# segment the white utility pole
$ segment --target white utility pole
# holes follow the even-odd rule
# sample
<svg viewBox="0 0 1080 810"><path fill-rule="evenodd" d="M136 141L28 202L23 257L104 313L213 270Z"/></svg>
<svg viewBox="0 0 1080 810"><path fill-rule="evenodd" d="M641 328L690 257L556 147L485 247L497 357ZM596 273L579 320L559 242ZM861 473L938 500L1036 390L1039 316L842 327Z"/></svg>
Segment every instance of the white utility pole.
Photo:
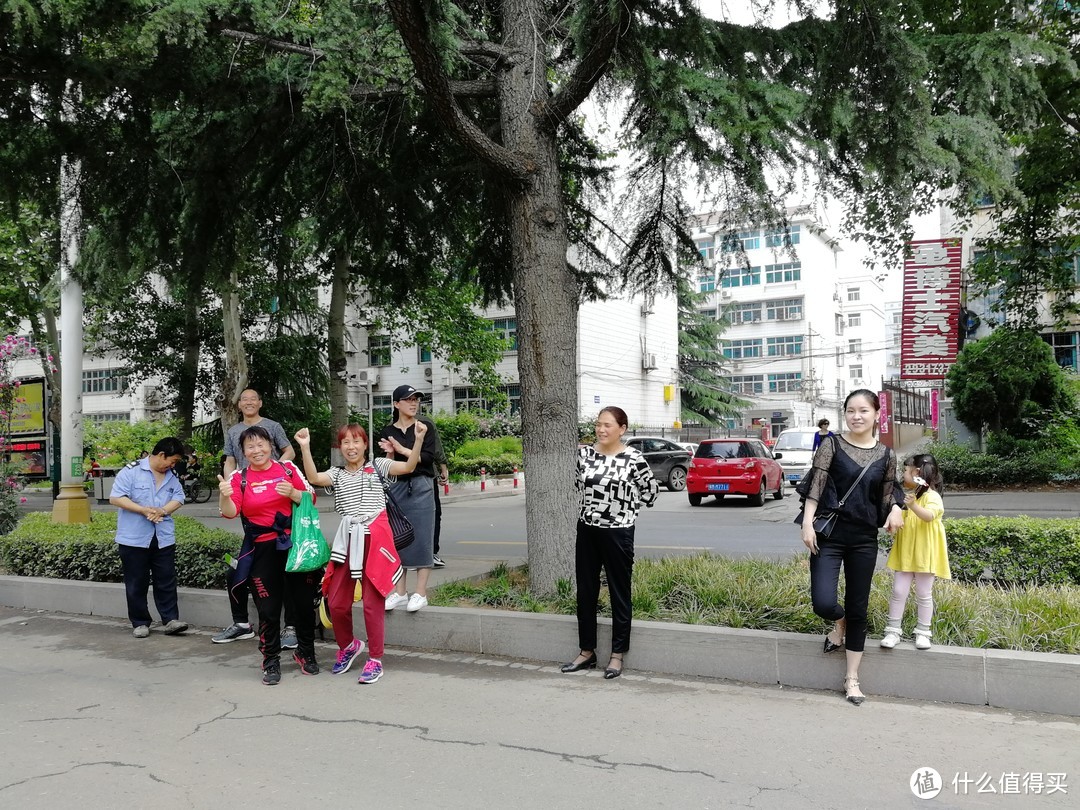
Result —
<svg viewBox="0 0 1080 810"><path fill-rule="evenodd" d="M60 230L61 236L60 291L61 441L60 466L60 492L53 506L53 521L59 523L90 523L90 502L84 489L82 409L83 325L83 297L81 285L71 272L79 258L82 234L81 211L78 197L81 172L81 163L64 156L61 162L60 194L61 200ZM74 120L74 104L79 92L69 79L65 89L62 116L69 122Z"/></svg>

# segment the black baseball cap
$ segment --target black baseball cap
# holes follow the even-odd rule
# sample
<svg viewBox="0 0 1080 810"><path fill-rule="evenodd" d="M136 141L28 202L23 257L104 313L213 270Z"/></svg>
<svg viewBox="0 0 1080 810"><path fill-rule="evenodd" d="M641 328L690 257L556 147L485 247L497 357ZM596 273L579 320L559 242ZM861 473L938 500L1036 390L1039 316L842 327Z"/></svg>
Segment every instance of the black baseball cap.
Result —
<svg viewBox="0 0 1080 810"><path fill-rule="evenodd" d="M414 397L423 398L423 393L419 391L412 386L407 384L403 384L395 389L392 396L392 401L396 402Z"/></svg>

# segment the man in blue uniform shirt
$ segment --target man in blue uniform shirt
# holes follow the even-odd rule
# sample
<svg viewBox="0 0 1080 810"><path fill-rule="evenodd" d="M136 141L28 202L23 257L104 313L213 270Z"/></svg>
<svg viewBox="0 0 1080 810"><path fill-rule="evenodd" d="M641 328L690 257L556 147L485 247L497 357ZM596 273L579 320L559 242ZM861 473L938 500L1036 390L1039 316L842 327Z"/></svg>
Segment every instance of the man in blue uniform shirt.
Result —
<svg viewBox="0 0 1080 810"><path fill-rule="evenodd" d="M175 526L172 514L184 504L183 486L172 469L183 454L183 445L178 439L171 437L159 440L150 455L126 466L117 474L109 502L118 508L116 540L123 567L129 618L136 638L147 638L152 620L147 601L148 588L153 584L154 600L166 635L172 635L185 632L189 625L179 620L175 563Z"/></svg>

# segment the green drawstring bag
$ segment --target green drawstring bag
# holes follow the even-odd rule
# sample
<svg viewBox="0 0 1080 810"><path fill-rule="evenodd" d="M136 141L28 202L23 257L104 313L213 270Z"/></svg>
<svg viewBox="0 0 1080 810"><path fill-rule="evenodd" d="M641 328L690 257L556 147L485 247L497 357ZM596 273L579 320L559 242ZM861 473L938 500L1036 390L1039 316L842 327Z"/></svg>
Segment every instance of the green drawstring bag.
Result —
<svg viewBox="0 0 1080 810"><path fill-rule="evenodd" d="M310 492L304 491L299 504L293 505L291 544L286 564L286 571L290 573L301 573L315 571L325 566L330 558L331 550L321 531L319 514L313 502Z"/></svg>

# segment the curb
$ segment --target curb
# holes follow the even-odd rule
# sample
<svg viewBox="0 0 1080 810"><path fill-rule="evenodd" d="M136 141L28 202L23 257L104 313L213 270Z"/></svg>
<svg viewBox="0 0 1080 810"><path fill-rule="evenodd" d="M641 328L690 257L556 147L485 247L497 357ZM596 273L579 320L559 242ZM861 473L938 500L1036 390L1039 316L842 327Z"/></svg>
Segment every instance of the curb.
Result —
<svg viewBox="0 0 1080 810"><path fill-rule="evenodd" d="M873 643L866 650L859 675L868 694L1048 713L1080 717L1080 656L941 646L918 652L910 647L882 650ZM628 668L678 676L699 676L759 684L840 691L844 672L844 656L821 654L821 636L636 620ZM467 608L430 607L412 615L396 610L387 615L387 643L396 647L428 649L557 662L567 660L576 649L576 618L569 616ZM43 578L0 576L0 605L13 608L123 618L127 616L124 584L68 581ZM225 591L180 588L181 618L196 626L218 628L227 616ZM610 628L610 619L599 618L600 627ZM597 649L598 658L606 658L609 650ZM362 622L360 603L356 604L357 620ZM601 628L600 636L604 640L610 633Z"/></svg>

